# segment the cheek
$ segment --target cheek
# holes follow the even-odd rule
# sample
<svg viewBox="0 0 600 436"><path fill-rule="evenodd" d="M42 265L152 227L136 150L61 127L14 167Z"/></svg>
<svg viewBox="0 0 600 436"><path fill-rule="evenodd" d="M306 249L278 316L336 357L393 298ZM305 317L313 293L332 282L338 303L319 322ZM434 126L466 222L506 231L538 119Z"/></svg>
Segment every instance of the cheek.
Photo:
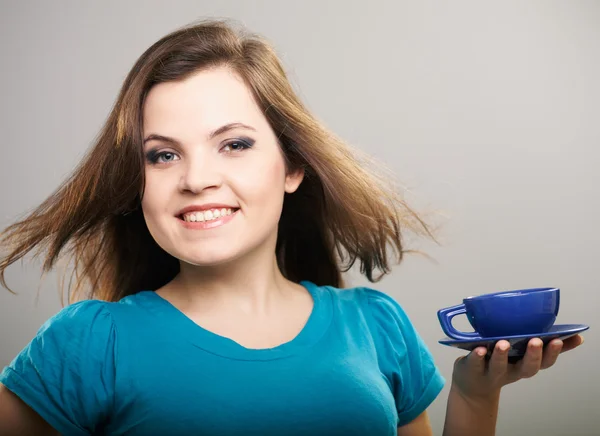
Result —
<svg viewBox="0 0 600 436"><path fill-rule="evenodd" d="M144 213L149 219L158 218L154 215L166 209L167 205L167 200L170 198L167 192L168 183L161 183L160 178L147 174L145 180L144 198L142 198L141 205Z"/></svg>
<svg viewBox="0 0 600 436"><path fill-rule="evenodd" d="M236 177L236 184L240 189L240 195L246 200L255 204L259 204L264 207L277 207L283 200L285 185L285 168L284 163L274 159L269 162L263 162L259 165L246 167L241 171L237 172Z"/></svg>
<svg viewBox="0 0 600 436"><path fill-rule="evenodd" d="M144 195L141 202L141 206L144 219L149 232L152 237L160 247L169 253L170 242L173 237L168 222L168 217L165 213L168 209L168 200L170 197L165 184L160 182L159 178L150 176L146 177L146 181Z"/></svg>

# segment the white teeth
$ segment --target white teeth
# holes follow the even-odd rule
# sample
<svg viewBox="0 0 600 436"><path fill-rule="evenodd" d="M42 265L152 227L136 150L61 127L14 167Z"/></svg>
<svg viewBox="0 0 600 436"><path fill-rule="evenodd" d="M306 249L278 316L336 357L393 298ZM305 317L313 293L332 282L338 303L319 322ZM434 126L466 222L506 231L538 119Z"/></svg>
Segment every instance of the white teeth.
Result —
<svg viewBox="0 0 600 436"><path fill-rule="evenodd" d="M223 208L221 209L215 209L209 210L202 212L196 212L185 214L183 219L188 222L202 222L211 220L230 215L235 211L229 208Z"/></svg>

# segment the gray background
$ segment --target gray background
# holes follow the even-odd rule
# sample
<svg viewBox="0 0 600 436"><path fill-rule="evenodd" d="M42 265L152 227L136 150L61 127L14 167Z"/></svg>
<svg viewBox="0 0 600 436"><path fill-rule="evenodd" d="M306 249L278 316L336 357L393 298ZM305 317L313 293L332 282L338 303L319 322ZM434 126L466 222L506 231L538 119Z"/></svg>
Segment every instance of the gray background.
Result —
<svg viewBox="0 0 600 436"><path fill-rule="evenodd" d="M443 336L435 312L473 294L526 287L557 286L563 291L558 323L591 323L584 347L562 356L554 368L503 389L497 435L600 435L598 358L600 350L594 317L600 310L597 279L600 242L599 148L600 94L600 2L594 1L412 1L191 1L3 2L0 11L0 108L2 161L0 175L0 225L4 227L44 200L75 166L103 123L124 77L136 58L154 41L175 28L202 17L232 17L269 38L277 48L301 97L320 119L347 140L385 162L407 188L406 198L417 208L439 210L443 247L416 241L413 247L426 250L437 262L412 256L376 287L393 295L403 304L432 351L444 375L450 380L453 361L463 352L437 344ZM41 271L35 262L11 267L6 277L19 296L0 291L0 365L6 365L32 337L43 321L60 309L55 273L47 276L36 303ZM436 435L442 432L448 387L429 410Z"/></svg>

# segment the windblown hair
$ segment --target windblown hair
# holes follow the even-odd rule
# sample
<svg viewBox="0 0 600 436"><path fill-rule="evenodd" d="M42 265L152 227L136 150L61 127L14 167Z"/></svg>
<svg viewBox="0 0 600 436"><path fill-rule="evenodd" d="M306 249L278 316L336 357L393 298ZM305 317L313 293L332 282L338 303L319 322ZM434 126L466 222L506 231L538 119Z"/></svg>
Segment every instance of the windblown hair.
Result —
<svg viewBox="0 0 600 436"><path fill-rule="evenodd" d="M93 146L63 185L27 216L6 228L0 236L0 247L8 250L0 259L0 283L9 290L4 273L8 267L35 249L35 257L44 254L43 273L52 270L64 254L73 262L74 290L69 282L69 301L74 302L85 292L85 297L113 301L142 290L157 289L172 280L179 271L179 261L159 247L147 229L140 205L144 190L144 164L142 146L142 110L148 91L158 83L183 80L197 72L214 67L228 67L242 78L251 91L279 140L289 170L304 168L305 178L296 193L286 195L278 230L276 253L279 266L285 277L292 281L309 280L319 285L343 286L342 274L360 260L360 271L373 283L390 271L391 250L399 263L407 251L403 248L404 231L410 231L435 239L429 225L408 207L390 180L382 177L379 169L369 170L369 159L359 158L359 153L329 131L309 112L296 95L272 46L260 36L240 30L224 20L207 20L179 29L157 41L142 54L126 77L116 101Z"/></svg>

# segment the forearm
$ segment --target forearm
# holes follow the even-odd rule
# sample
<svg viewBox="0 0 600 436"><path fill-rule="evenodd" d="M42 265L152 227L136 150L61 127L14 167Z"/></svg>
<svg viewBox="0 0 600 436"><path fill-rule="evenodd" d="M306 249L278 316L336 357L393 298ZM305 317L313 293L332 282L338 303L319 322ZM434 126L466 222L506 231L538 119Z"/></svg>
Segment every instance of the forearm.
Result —
<svg viewBox="0 0 600 436"><path fill-rule="evenodd" d="M476 400L469 399L465 397L452 385L449 394L443 436L494 436L495 432L498 412L500 393L494 394L488 397Z"/></svg>

